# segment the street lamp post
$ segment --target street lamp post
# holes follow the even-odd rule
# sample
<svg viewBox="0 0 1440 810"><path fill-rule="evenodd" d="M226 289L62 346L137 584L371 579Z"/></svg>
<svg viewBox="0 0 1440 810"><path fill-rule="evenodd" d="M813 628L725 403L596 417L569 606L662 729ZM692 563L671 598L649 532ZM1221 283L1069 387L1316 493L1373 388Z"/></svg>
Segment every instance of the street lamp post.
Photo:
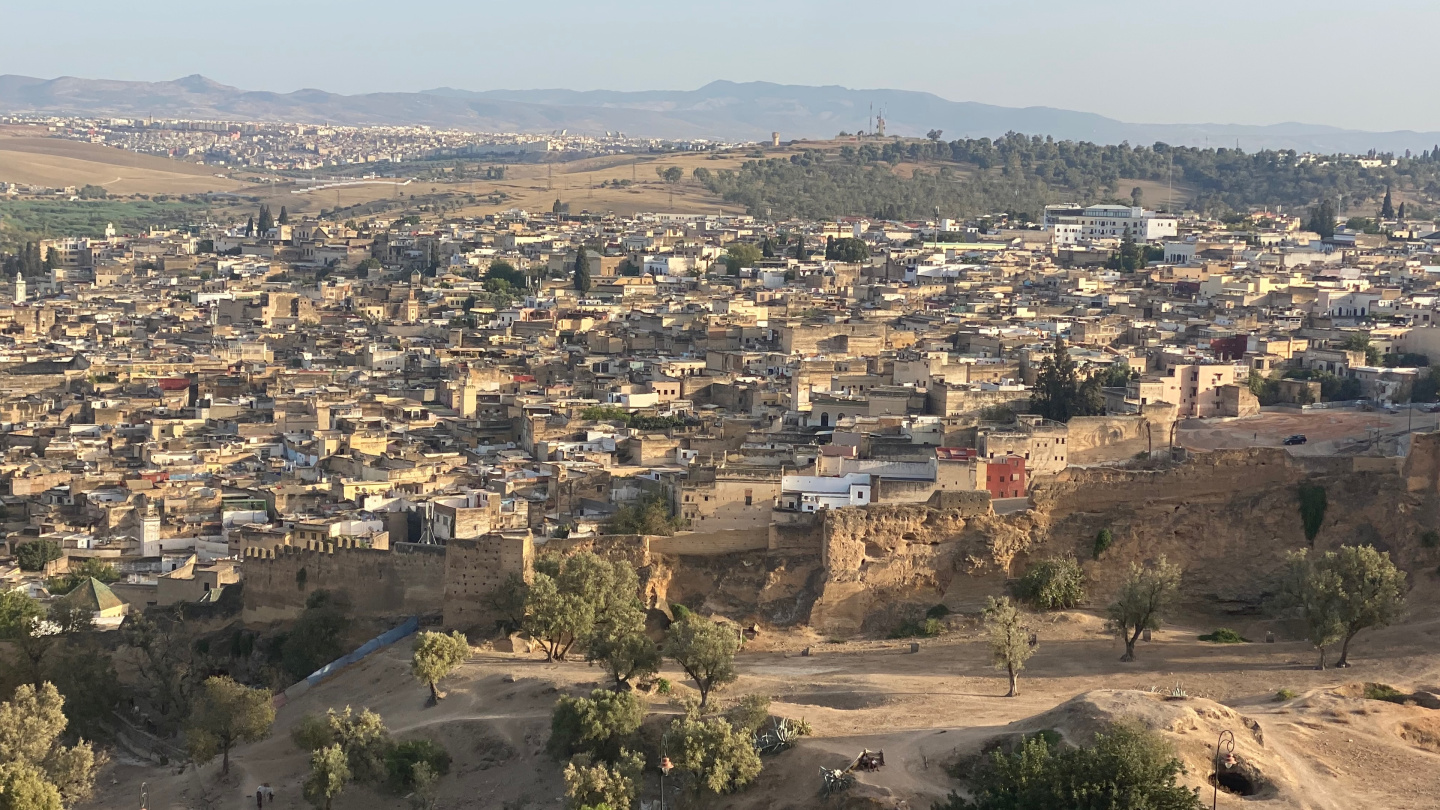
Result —
<svg viewBox="0 0 1440 810"><path fill-rule="evenodd" d="M673 768L671 761L666 753L668 749L668 733L662 739L662 755L660 765L661 776L660 791L660 810L665 810L666 805L665 796L665 781L668 774Z"/></svg>
<svg viewBox="0 0 1440 810"><path fill-rule="evenodd" d="M1234 733L1227 729L1222 731L1217 739L1213 765L1214 765L1212 804L1212 810L1218 809L1218 787L1220 783L1219 776L1220 765L1223 751L1227 764L1234 761L1233 753L1235 746Z"/></svg>

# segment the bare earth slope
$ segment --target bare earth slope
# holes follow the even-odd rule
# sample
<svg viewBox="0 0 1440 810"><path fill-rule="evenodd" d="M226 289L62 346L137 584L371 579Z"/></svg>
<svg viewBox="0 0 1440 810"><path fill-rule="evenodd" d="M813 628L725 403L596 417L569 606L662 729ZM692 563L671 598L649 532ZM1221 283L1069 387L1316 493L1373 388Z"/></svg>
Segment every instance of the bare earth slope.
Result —
<svg viewBox="0 0 1440 810"><path fill-rule="evenodd" d="M864 775L851 798L856 806L922 809L957 786L944 767L999 736L1053 727L1077 742L1115 718L1136 718L1171 738L1189 769L1186 782L1211 794L1206 780L1215 737L1224 728L1237 735L1237 755L1263 778L1263 789L1253 798L1220 795L1221 807L1318 808L1382 807L1409 810L1431 807L1440 783L1440 711L1363 699L1357 682L1381 680L1410 692L1440 683L1440 657L1434 644L1440 629L1432 599L1421 599L1407 625L1360 637L1353 669L1315 672L1312 652L1302 643L1211 645L1194 640L1206 625L1169 628L1141 647L1137 663L1119 664L1120 649L1093 614L1073 613L1042 618L1041 646L1022 679L1020 698L1004 699L1004 681L988 667L984 641L966 620L954 620L952 632L910 654L907 642L816 643L807 632L765 634L741 654L741 679L722 696L759 692L775 696L772 712L810 720L816 733L792 750L766 759L766 769L750 789L703 805L741 809L819 807L817 768L842 767L863 748L885 750L887 767ZM281 710L273 738L238 750L232 780L216 783L217 764L183 773L121 762L102 776L94 807L122 806L148 781L152 809L173 810L196 807L246 808L260 780L274 785L280 807L298 807L307 759L288 739L288 729L303 713L348 705L367 706L380 713L397 736L426 735L442 741L456 758L456 770L442 782L440 806L449 808L554 807L562 792L559 766L542 753L556 691L583 692L598 685L599 671L581 663L546 664L540 657L480 652L447 685L450 696L437 707L425 707L426 690L408 675L405 644L339 675ZM402 807L401 799L354 787L342 800L345 808ZM1179 683L1191 697L1173 701L1142 691ZM1280 687L1300 695L1284 703L1273 696ZM656 696L652 711L673 711ZM684 674L669 670L664 674L679 685ZM814 655L801 657L800 648L813 645Z"/></svg>
<svg viewBox="0 0 1440 810"><path fill-rule="evenodd" d="M0 181L59 188L90 184L102 186L111 194L176 194L231 190L239 187L240 183L223 176L216 176L212 168L156 156L145 155L100 145L52 138L26 137L0 137Z"/></svg>

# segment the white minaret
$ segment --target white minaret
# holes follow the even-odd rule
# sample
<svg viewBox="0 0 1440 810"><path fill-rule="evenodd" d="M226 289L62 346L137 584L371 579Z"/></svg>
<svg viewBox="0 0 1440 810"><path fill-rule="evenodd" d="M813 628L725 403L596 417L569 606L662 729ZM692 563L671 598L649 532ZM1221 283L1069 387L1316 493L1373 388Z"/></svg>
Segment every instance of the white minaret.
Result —
<svg viewBox="0 0 1440 810"><path fill-rule="evenodd" d="M14 283L14 303L19 304L24 303L26 299L26 283L22 275L17 270Z"/></svg>

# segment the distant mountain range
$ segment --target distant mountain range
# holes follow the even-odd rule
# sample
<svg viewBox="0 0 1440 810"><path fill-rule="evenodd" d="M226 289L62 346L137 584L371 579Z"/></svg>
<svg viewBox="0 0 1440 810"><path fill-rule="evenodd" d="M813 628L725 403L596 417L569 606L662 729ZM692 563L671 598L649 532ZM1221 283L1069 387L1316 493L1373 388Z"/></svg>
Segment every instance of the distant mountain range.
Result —
<svg viewBox="0 0 1440 810"><path fill-rule="evenodd" d="M412 124L495 132L621 132L638 136L681 139L766 140L774 130L784 139L820 139L867 128L871 110L884 112L888 133L916 137L938 128L946 138L997 136L1009 131L1104 143L1234 146L1246 149L1285 148L1317 152L1422 151L1440 142L1440 132L1369 132L1296 122L1262 126L1218 124L1139 124L1122 122L1095 114L1044 107L1015 108L947 100L931 93L716 81L694 91L639 91L504 90L472 91L441 88L420 92L343 95L310 89L286 93L240 90L197 75L167 82L132 82L71 78L44 79L0 74L0 112L253 121L326 122L351 125Z"/></svg>

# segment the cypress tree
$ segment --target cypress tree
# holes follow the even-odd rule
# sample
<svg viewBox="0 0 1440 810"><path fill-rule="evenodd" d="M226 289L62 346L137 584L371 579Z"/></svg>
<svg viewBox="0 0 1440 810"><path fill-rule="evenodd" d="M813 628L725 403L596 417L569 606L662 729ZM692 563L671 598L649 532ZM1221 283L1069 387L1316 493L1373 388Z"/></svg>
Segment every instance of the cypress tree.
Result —
<svg viewBox="0 0 1440 810"><path fill-rule="evenodd" d="M586 249L582 246L578 250L573 273L574 288L581 293L588 293L592 285L588 265Z"/></svg>

